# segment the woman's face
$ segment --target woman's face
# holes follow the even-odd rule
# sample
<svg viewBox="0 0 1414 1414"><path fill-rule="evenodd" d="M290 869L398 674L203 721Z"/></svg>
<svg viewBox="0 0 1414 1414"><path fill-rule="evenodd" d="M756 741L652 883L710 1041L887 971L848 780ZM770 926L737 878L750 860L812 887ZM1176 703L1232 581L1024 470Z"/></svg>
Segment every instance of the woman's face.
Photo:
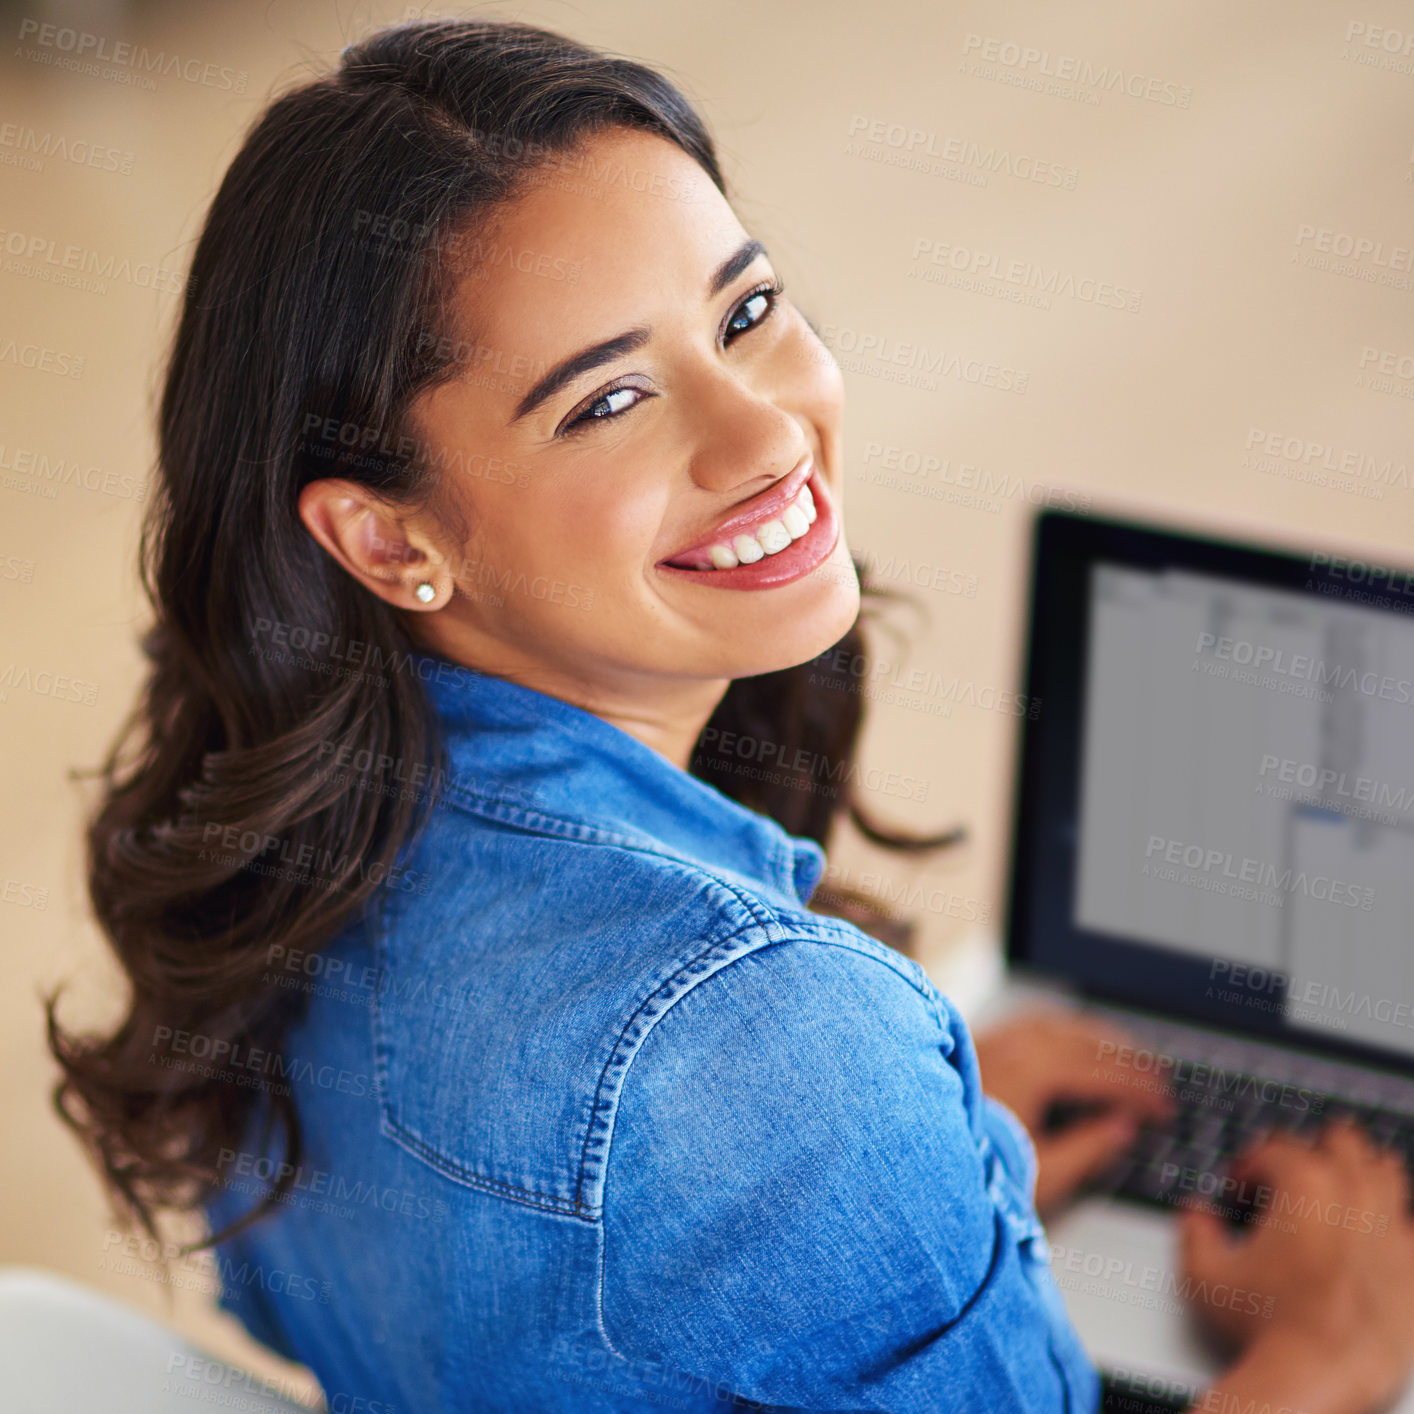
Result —
<svg viewBox="0 0 1414 1414"><path fill-rule="evenodd" d="M792 304L773 290L775 271L705 173L675 144L656 136L617 127L590 140L568 161L543 175L486 227L443 252L465 262L453 312L459 375L425 394L413 407L413 429L442 468L441 491L464 520L454 532L447 516L432 536L444 560L431 574L440 607L413 621L428 645L450 657L588 705L679 683L720 692L726 680L802 663L840 639L856 617L859 590L842 531L841 474L842 379L837 364Z"/></svg>

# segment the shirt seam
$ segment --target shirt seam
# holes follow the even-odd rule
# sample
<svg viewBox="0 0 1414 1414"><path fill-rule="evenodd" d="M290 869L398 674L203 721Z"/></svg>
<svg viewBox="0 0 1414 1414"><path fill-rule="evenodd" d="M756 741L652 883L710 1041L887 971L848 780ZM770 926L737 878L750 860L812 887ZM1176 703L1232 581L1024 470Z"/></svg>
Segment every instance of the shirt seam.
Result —
<svg viewBox="0 0 1414 1414"><path fill-rule="evenodd" d="M667 847L652 835L611 830L593 823L532 808L495 794L475 791L455 782L446 782L440 794L454 808L459 808L477 817L552 838L575 837L583 841L615 845L690 865L713 877L717 877L702 861ZM768 829L762 831L769 881L785 895L800 900L795 888L795 854L789 834Z"/></svg>
<svg viewBox="0 0 1414 1414"><path fill-rule="evenodd" d="M663 1005L633 1042L632 1048L617 1067L620 1071L611 1103L607 1106L609 1115L597 1180L600 1185L600 1201L595 1205L596 1221L599 1228L599 1260L597 1265L595 1299L595 1323L599 1336L614 1355L625 1358L608 1334L604 1311L605 1274L607 1251L607 1234L603 1226L602 1188L610 1159L618 1101L629 1070L649 1033L672 1007L709 977L717 975L742 958L775 946L792 943L814 944L839 947L876 963L903 979L924 1001L941 1037L950 1035L934 990L924 974L912 975L908 968L917 966L901 956L896 959L875 953L861 942L882 946L865 937L855 939L847 933L830 930L828 936L822 928L822 936L811 936L803 931L790 932L779 938L765 938L750 947L743 948L709 971L700 968L698 977ZM601 1107L598 1098L605 1077L615 1064L612 1054L601 1075L600 1086L596 1091L596 1111ZM615 1054L628 1036L626 1025ZM714 946L721 947L733 940L729 938ZM998 1211L996 1220L1005 1221ZM585 1171L581 1164L581 1183Z"/></svg>
<svg viewBox="0 0 1414 1414"><path fill-rule="evenodd" d="M574 1197L565 1199L482 1174L453 1159L404 1126L390 1111L388 1073L383 1036L384 1021L380 997L376 993L369 1010L376 1091L380 1109L380 1131L439 1173L464 1186L515 1202L595 1223L602 1217L601 1205L585 1201L585 1167L591 1147L596 1147L595 1130L605 1078L628 1030L647 1004L693 968L702 973L701 959L746 934L761 933L763 943L771 941L771 931L785 927L772 905L705 868L700 862L660 850L645 848L630 836L612 836L606 831L562 821L573 829L592 830L591 837L578 839L578 843L624 850L670 861L701 879L724 889L747 913L748 921L692 958L639 1002L623 1027L596 1084L574 1182ZM390 894L379 911L374 955L382 958L395 900ZM530 833L542 833L525 826Z"/></svg>
<svg viewBox="0 0 1414 1414"><path fill-rule="evenodd" d="M943 1035L949 1034L931 986L909 972L911 965L902 955L896 959L874 953L869 945L882 946L866 938L857 939L835 928L821 929L821 936L813 936L794 922L790 931L778 916L769 920L782 931L780 936L762 936L751 945L732 950L731 944L754 929L749 924L715 943L687 962L643 999L626 1022L596 1084L591 1123L581 1161L577 1194L583 1193L587 1170L598 1165L591 1181L601 1182L607 1166L618 1100L629 1068L650 1031L673 1006L702 982L749 954L770 946L797 943L840 947L881 965L903 979L926 1003L933 1021ZM591 1159L588 1152L598 1113L607 1112L607 1121L598 1121L608 1133L592 1147L604 1149L601 1157ZM657 998L663 1003L645 1015L646 1023L634 1033L635 1023ZM601 1214L602 1202L582 1205ZM606 1080L613 1087L606 1098ZM688 985L673 988L682 979ZM729 954L714 959L711 954ZM621 1072L611 1079L610 1071Z"/></svg>

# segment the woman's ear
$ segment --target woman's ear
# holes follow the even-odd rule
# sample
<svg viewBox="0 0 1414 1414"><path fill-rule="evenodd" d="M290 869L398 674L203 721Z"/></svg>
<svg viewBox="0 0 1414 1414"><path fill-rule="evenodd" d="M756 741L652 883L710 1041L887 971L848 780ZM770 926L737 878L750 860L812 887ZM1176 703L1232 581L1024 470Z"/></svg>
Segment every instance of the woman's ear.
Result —
<svg viewBox="0 0 1414 1414"><path fill-rule="evenodd" d="M445 604L453 589L451 568L431 543L392 506L352 482L331 478L312 481L301 490L297 506L302 521L313 537L350 574L384 600L401 609L432 609Z"/></svg>

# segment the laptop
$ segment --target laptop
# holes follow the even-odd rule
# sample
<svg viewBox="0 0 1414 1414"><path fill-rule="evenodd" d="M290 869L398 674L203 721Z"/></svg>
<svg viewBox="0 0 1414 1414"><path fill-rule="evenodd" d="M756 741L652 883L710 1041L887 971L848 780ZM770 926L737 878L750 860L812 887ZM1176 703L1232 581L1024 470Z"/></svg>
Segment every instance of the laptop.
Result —
<svg viewBox="0 0 1414 1414"><path fill-rule="evenodd" d="M1233 1154L1273 1127L1310 1128L1349 1113L1414 1162L1414 570L1314 548L1303 554L1131 521L1047 510L1035 520L1026 679L1002 987L985 1010L990 1018L1034 999L1064 997L1134 1035L1133 1051L1112 1057L1141 1084L1170 1084L1179 1103L1172 1123L1143 1128L1133 1148L1049 1229L1054 1272L1077 1328L1103 1373L1113 1408L1182 1408L1224 1365L1187 1314L1173 1206L1201 1194L1234 1224L1281 1220L1268 1190L1237 1183L1227 1171ZM1414 1414L1414 1387L1396 1409Z"/></svg>

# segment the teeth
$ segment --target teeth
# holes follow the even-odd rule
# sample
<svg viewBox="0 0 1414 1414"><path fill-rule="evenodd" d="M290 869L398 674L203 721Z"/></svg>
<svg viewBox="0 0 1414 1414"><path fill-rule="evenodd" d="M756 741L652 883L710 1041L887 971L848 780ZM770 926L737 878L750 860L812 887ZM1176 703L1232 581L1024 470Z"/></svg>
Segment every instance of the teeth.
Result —
<svg viewBox="0 0 1414 1414"><path fill-rule="evenodd" d="M791 535L781 520L774 519L768 521L757 529L756 538L767 555L774 555L785 549L791 542Z"/></svg>
<svg viewBox="0 0 1414 1414"><path fill-rule="evenodd" d="M737 558L741 564L752 564L763 558L766 552L754 536L742 534L735 537L733 545Z"/></svg>
<svg viewBox="0 0 1414 1414"><path fill-rule="evenodd" d="M805 535L819 514L811 489L806 485L779 517L767 521L757 527L754 534L738 534L730 543L718 542L699 554L698 568L723 570L756 563L765 557L777 554Z"/></svg>

